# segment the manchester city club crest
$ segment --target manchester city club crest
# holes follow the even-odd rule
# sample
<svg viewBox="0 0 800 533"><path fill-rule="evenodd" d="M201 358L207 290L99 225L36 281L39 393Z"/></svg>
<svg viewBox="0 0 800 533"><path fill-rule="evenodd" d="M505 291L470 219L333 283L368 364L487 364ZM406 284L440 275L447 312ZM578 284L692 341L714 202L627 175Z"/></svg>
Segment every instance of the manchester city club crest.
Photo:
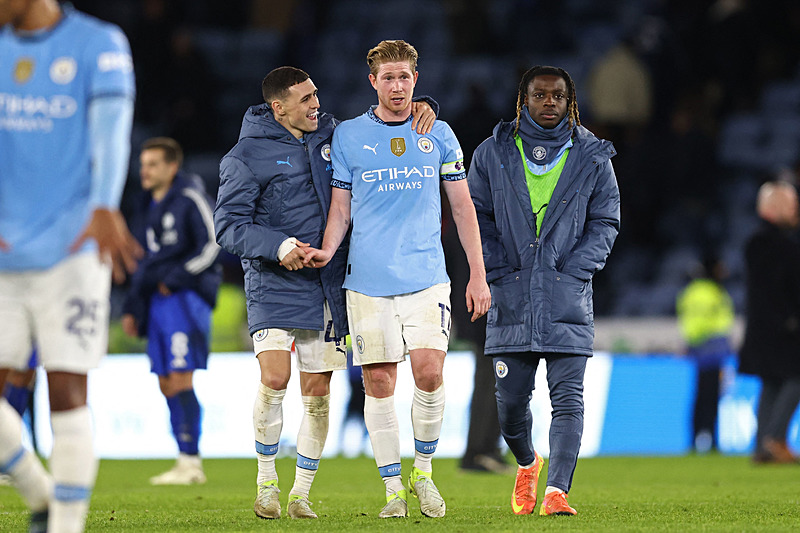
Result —
<svg viewBox="0 0 800 533"><path fill-rule="evenodd" d="M253 337L255 341L261 341L265 339L267 337L268 333L268 329L261 329L256 332Z"/></svg>
<svg viewBox="0 0 800 533"><path fill-rule="evenodd" d="M364 353L365 345L364 341L362 337L363 336L358 335L356 338L356 346L358 350L359 353L362 354Z"/></svg>
<svg viewBox="0 0 800 533"><path fill-rule="evenodd" d="M23 57L18 59L13 71L13 78L16 83L21 84L28 82L33 75L34 67L34 63L33 58L27 57Z"/></svg>
<svg viewBox="0 0 800 533"><path fill-rule="evenodd" d="M392 138L390 144L391 152L395 155L399 157L403 155L406 151L405 138Z"/></svg>
<svg viewBox="0 0 800 533"><path fill-rule="evenodd" d="M433 142L429 138L425 137L420 137L417 143L418 147L422 152L427 154L432 152L433 148Z"/></svg>
<svg viewBox="0 0 800 533"><path fill-rule="evenodd" d="M544 159L546 157L547 153L546 149L542 146L537 146L532 149L532 155L535 160L540 161Z"/></svg>
<svg viewBox="0 0 800 533"><path fill-rule="evenodd" d="M506 364L502 361L497 361L496 365L495 366L495 371L497 376L502 379L503 378L508 374L508 368Z"/></svg>
<svg viewBox="0 0 800 533"><path fill-rule="evenodd" d="M330 150L331 152L331 145L329 144L324 144L321 148L321 154L322 158L326 161L331 161Z"/></svg>
<svg viewBox="0 0 800 533"><path fill-rule="evenodd" d="M50 67L49 73L51 80L55 83L63 85L70 83L75 78L77 71L77 62L73 57L60 57L54 60Z"/></svg>

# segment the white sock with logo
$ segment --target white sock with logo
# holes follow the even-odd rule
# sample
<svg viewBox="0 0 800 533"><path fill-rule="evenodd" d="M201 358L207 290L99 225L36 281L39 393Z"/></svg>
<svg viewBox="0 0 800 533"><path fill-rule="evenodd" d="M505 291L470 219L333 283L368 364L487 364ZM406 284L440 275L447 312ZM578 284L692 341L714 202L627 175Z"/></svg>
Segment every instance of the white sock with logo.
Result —
<svg viewBox="0 0 800 533"><path fill-rule="evenodd" d="M98 460L94 453L91 416L88 405L73 409L51 413L51 422L53 433L53 445L49 465L53 476L54 486L53 497L49 505L48 533L83 532L89 507L89 503L98 468Z"/></svg>
<svg viewBox="0 0 800 533"><path fill-rule="evenodd" d="M313 481L319 465L319 461L323 451L328 431L329 421L329 407L330 395L323 396L302 396L304 412L297 438L297 461L295 479L290 495L308 496Z"/></svg>
<svg viewBox="0 0 800 533"><path fill-rule="evenodd" d="M278 479L275 463L283 422L282 403L286 390L274 390L259 382L259 390L254 404L253 415L253 423L258 464L257 484L259 485L264 482Z"/></svg>
<svg viewBox="0 0 800 533"><path fill-rule="evenodd" d="M415 386L412 404L411 416L415 442L415 457L414 466L423 472L432 473L432 458L438 444L442 424L445 402L445 394L443 383L435 391L429 392L423 391Z"/></svg>
<svg viewBox="0 0 800 533"><path fill-rule="evenodd" d="M383 398L376 398L366 395L365 400L364 414L365 424L368 430L375 460L382 478L385 484L387 496L404 489L401 478L399 434L399 427L394 404L394 396Z"/></svg>

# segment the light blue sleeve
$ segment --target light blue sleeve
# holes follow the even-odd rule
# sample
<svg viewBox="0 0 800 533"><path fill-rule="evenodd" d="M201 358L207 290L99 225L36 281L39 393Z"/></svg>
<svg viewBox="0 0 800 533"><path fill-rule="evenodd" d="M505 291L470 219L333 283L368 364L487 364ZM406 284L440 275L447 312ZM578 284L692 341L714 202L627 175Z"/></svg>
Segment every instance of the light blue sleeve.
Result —
<svg viewBox="0 0 800 533"><path fill-rule="evenodd" d="M112 95L127 95L131 97L135 96L135 82L133 64L129 43L123 32L115 25L104 23L94 34L85 52L85 61L89 67L90 77L88 88L90 98Z"/></svg>
<svg viewBox="0 0 800 533"><path fill-rule="evenodd" d="M463 158L463 153L459 142L450 126L445 122L441 121L437 121L439 128L439 133L436 137L439 141L442 156L440 174L442 180L449 181L461 180L466 178L466 173Z"/></svg>
<svg viewBox="0 0 800 533"><path fill-rule="evenodd" d="M92 167L92 182L89 205L91 209L102 207L116 209L119 205L127 175L130 152L130 138L133 119L134 104L132 98L127 96L109 96L93 99L89 105L88 118L90 134Z"/></svg>
<svg viewBox="0 0 800 533"><path fill-rule="evenodd" d="M334 187L348 190L352 190L352 172L347 163L345 154L346 144L343 133L344 128L341 124L334 131L332 142L331 155L331 159L333 167L333 175L330 183Z"/></svg>

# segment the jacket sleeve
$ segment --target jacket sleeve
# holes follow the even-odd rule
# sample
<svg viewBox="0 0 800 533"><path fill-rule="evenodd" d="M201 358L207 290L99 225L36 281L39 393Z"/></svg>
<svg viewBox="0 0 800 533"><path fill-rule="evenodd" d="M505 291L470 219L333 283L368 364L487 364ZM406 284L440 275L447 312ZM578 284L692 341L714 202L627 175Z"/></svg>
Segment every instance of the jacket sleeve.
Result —
<svg viewBox="0 0 800 533"><path fill-rule="evenodd" d="M497 226L493 202L492 188L487 171L488 165L486 160L492 157L491 149L495 141L492 139L488 139L475 150L468 173L467 179L472 199L475 206L481 237L484 260L487 276L487 282L491 282L501 277L512 269L509 265Z"/></svg>
<svg viewBox="0 0 800 533"><path fill-rule="evenodd" d="M215 240L213 217L212 211L208 201L203 193L195 189L189 188L182 190L186 207L182 216L176 223L180 241L186 242L182 261L167 263L168 268L165 272L161 281L172 290L193 286L197 276L214 265L219 252L219 247Z"/></svg>
<svg viewBox="0 0 800 533"><path fill-rule="evenodd" d="M214 215L214 221L217 242L223 249L244 259L257 259L278 263L277 254L280 244L290 236L254 222L256 209L261 197L262 192L253 172L243 161L235 157L228 156L222 159L220 167L220 183Z"/></svg>
<svg viewBox="0 0 800 533"><path fill-rule="evenodd" d="M148 268L148 258L144 258L137 266L137 271L131 276L131 283L123 301L122 310L122 314L132 314L138 323L138 335L142 337L146 337L149 304L152 291L145 286L154 280L154 276L150 275L153 269Z"/></svg>
<svg viewBox="0 0 800 533"><path fill-rule="evenodd" d="M592 279L593 275L604 267L619 231L620 223L620 199L618 186L611 161L607 160L603 163L599 164L597 169L598 177L595 187L589 199L587 209L587 216L583 234L575 246L571 251L561 270L565 273L587 282Z"/></svg>

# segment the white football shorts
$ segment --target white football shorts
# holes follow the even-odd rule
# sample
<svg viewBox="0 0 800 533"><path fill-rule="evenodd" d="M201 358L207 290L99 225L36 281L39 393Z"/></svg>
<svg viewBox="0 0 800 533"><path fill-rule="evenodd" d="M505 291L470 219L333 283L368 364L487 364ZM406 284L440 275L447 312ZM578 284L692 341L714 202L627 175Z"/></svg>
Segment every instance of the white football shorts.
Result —
<svg viewBox="0 0 800 533"><path fill-rule="evenodd" d="M418 349L433 349L446 352L448 348L451 320L450 295L450 283L442 283L417 292L392 296L378 297L368 296L351 290L347 290L347 309L353 346L353 361L355 365L404 361L407 351Z"/></svg>
<svg viewBox="0 0 800 533"><path fill-rule="evenodd" d="M259 330L253 334L254 351L256 355L264 351L291 351L294 342L297 361L297 367L301 372L312 373L318 373L347 369L345 337L336 337L333 328L333 322L329 306L326 300L324 304L324 322L326 326L324 331L301 329L290 329L272 328Z"/></svg>
<svg viewBox="0 0 800 533"><path fill-rule="evenodd" d="M0 367L25 369L32 350L37 349L39 362L47 371L60 371L83 374L98 366L107 349L111 273L110 266L100 261L96 251L72 255L47 270L12 272L0 272L0 360Z"/></svg>

